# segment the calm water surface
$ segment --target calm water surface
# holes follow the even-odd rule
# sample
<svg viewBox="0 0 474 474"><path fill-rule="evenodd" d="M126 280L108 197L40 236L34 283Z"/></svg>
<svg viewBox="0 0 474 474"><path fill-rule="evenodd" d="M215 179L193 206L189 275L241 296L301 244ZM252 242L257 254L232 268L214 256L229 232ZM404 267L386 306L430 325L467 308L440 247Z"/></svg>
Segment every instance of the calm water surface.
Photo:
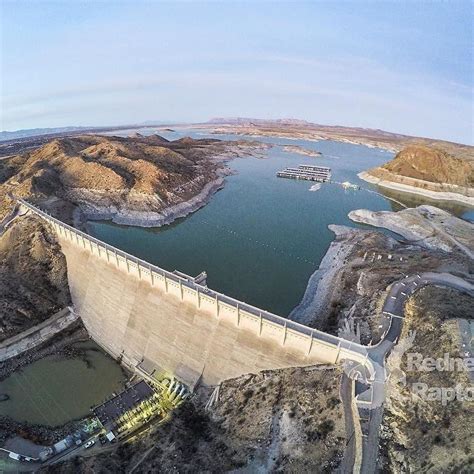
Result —
<svg viewBox="0 0 474 474"><path fill-rule="evenodd" d="M300 145L324 153L321 157L313 158L293 153L285 153L279 145L270 149L266 159L247 158L234 160L229 165L237 173L227 178L226 186L214 196L208 205L191 215L163 228L151 229L115 225L105 222L90 222L90 229L95 236L113 245L170 271L177 269L191 275L196 275L204 270L208 273L208 287L281 315L286 315L299 303L311 274L315 271L335 236L328 228L329 223L356 226L346 217L350 210L364 208L375 210L397 210L401 207L386 198L373 192L345 190L335 184L323 184L320 190L311 193L312 182L276 178L276 172L286 167L301 164L317 164L332 167L332 179L339 182L350 181L371 190L378 190L357 177L358 172L384 163L392 158L393 154L382 150L331 141L314 142L302 140L288 140L276 138L257 138L267 143ZM171 140L185 135L199 138L206 135L184 130L176 133L160 133ZM215 138L234 140L240 138L257 139L253 137L211 135ZM407 199L394 194L391 196L408 204Z"/></svg>
<svg viewBox="0 0 474 474"><path fill-rule="evenodd" d="M58 426L75 419L81 418L90 414L90 407L100 403L114 392L120 390L125 380L124 374L119 365L93 342L75 344L74 347L84 349L87 361L77 358L66 359L53 356L46 357L30 364L23 369L16 371L6 379L1 382L0 392L9 396L9 400L0 402L0 415L8 416L17 421L27 421L31 423L52 426Z"/></svg>

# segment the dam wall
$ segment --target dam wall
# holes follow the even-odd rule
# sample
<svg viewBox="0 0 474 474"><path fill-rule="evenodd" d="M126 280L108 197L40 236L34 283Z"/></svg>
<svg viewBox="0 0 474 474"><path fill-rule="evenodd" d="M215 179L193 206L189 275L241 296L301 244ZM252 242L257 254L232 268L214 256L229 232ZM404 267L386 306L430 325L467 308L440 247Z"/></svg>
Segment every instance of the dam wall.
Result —
<svg viewBox="0 0 474 474"><path fill-rule="evenodd" d="M169 272L113 247L67 225L20 199L20 204L48 222L55 231L67 261L69 286L75 311L80 315L91 337L113 356L131 367L144 366L171 373L192 388L199 382L207 386L213 386L226 379L263 370L312 365L320 363L336 364L343 359L350 359L364 365L370 364L365 347L310 328L239 301L203 286L186 277Z"/></svg>

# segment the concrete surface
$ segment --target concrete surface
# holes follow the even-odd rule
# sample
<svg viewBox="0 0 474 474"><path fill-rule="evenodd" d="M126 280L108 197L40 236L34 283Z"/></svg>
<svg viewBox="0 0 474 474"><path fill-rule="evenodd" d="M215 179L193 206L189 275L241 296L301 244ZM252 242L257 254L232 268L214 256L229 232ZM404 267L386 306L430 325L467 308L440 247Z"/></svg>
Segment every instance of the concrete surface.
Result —
<svg viewBox="0 0 474 474"><path fill-rule="evenodd" d="M64 308L43 322L35 326L0 343L0 363L10 358L15 357L26 351L38 346L65 329L78 319L78 315L73 312L68 308Z"/></svg>

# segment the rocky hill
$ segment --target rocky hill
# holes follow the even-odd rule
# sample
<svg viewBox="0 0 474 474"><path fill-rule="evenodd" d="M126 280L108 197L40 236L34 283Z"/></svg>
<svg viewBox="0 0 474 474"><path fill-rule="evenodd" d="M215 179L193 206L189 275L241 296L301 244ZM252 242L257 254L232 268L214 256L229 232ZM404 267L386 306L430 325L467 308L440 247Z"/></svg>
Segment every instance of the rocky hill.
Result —
<svg viewBox="0 0 474 474"><path fill-rule="evenodd" d="M437 396L425 397L417 391L417 386L424 385L431 394L437 390L465 390L473 385L469 371L463 370L458 366L451 370L441 369L422 371L408 364L410 354L415 354L425 360L458 359L465 357L459 335L462 321L468 328L472 317L473 297L452 289L432 287L426 287L411 297L406 304L403 328L397 351L392 352L388 361L389 376L387 390L387 404L382 427L382 442L381 457L386 459L384 472L449 472L456 473L473 472L472 439L474 432L473 424L465 422L472 417L472 402L459 396L443 401Z"/></svg>
<svg viewBox="0 0 474 474"><path fill-rule="evenodd" d="M474 162L470 162L453 156L443 150L419 145L411 145L399 152L394 159L383 166L383 169L395 174L440 184L446 183L461 186L474 187Z"/></svg>
<svg viewBox="0 0 474 474"><path fill-rule="evenodd" d="M35 150L0 161L0 219L6 215L12 204L9 194L26 198L48 209L63 219L77 224L78 218L109 218L122 223L142 225L159 225L198 208L221 186L227 170L223 164L226 159L248 153L257 145L240 142L223 142L218 140L182 138L171 142L157 135L146 137L137 134L128 138L91 135L56 139Z"/></svg>
<svg viewBox="0 0 474 474"><path fill-rule="evenodd" d="M4 340L41 322L69 304L70 300L65 259L54 237L43 223L32 217L26 217L21 219L17 219L0 237L0 341Z"/></svg>
<svg viewBox="0 0 474 474"><path fill-rule="evenodd" d="M393 160L380 167L374 168L358 175L367 181L375 183L385 187L396 189L402 191L422 193L434 198L456 200L469 204L474 204L474 159L462 158L455 156L440 148L423 145L409 145L397 154Z"/></svg>

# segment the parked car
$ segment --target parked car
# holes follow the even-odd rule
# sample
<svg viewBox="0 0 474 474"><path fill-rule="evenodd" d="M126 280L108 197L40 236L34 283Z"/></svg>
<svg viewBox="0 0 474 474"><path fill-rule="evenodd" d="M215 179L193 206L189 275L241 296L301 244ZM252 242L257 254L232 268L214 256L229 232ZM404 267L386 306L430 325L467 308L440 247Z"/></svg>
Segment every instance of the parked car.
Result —
<svg viewBox="0 0 474 474"><path fill-rule="evenodd" d="M84 446L85 449L87 449L91 447L95 444L95 440L89 440Z"/></svg>

